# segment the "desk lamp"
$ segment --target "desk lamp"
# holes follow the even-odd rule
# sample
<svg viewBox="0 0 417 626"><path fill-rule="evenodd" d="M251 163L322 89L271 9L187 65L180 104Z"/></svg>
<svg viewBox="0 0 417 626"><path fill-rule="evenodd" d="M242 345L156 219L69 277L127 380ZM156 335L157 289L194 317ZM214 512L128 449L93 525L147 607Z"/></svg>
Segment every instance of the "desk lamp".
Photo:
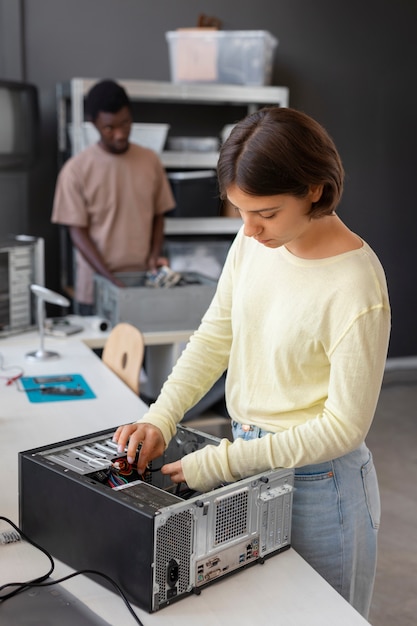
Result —
<svg viewBox="0 0 417 626"><path fill-rule="evenodd" d="M46 302L64 307L70 306L69 300L63 296L51 290L36 284L32 284L30 288L37 298L37 314L40 337L40 346L38 350L26 354L26 358L33 361L41 361L59 358L59 354L57 352L47 351L44 348L44 334L45 312L44 302Z"/></svg>

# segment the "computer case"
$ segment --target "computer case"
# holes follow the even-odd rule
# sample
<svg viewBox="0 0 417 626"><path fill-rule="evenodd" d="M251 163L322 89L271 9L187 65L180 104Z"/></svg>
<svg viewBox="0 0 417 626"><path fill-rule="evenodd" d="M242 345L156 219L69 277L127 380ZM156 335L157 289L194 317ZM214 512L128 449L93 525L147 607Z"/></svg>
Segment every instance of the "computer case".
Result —
<svg viewBox="0 0 417 626"><path fill-rule="evenodd" d="M255 476L220 486L207 493L192 492L185 484L175 486L159 470L163 464L174 461L193 451L208 445L218 445L220 439L184 426L179 426L164 455L151 463L144 476L139 476L134 466L127 463L126 454L117 454L117 445L112 442L113 429L19 453L19 508L21 529L33 540L76 570L87 569L100 571L115 580L130 600L149 612L154 612L193 592L198 592L208 584L290 547L293 480L293 470L269 470Z"/></svg>
<svg viewBox="0 0 417 626"><path fill-rule="evenodd" d="M24 235L10 236L10 237L0 241L0 338L15 333L31 329L35 326L36 320L35 308L30 288L32 283L44 286L44 239Z"/></svg>

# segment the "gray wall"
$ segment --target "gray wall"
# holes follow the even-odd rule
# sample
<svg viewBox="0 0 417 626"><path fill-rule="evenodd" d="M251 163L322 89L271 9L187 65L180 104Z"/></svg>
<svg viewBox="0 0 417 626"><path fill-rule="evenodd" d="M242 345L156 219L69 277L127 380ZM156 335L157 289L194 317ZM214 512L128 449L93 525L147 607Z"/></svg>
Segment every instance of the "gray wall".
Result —
<svg viewBox="0 0 417 626"><path fill-rule="evenodd" d="M56 172L55 83L75 77L106 77L169 80L169 63L165 32L180 27L196 25L199 13L219 16L225 29L269 30L279 39L273 83L290 87L290 105L303 110L323 123L332 135L341 153L347 174L346 188L340 211L341 217L373 246L385 266L389 284L393 313L393 325L390 356L417 355L417 291L412 274L417 266L415 181L417 168L417 87L415 77L417 0L352 0L343 3L329 0L241 0L238 4L215 0L154 0L21 0L23 34L20 51L25 79L36 84L40 92L42 116L42 154L34 175L35 183L31 196L29 228L32 232L46 237L47 279L49 286L58 287L58 245L55 228L49 222ZM0 0L0 19L5 16L16 25L15 12L9 8L16 0ZM0 72L9 71L11 60L0 64ZM4 24L0 23L0 42Z"/></svg>

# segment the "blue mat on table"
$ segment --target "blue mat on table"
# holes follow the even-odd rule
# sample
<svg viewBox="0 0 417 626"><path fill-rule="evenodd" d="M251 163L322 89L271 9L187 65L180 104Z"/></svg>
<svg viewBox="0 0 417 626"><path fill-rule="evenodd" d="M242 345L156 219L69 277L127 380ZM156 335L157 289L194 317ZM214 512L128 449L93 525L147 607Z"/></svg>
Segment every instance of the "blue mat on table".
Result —
<svg viewBox="0 0 417 626"><path fill-rule="evenodd" d="M69 401L78 400L92 399L96 397L94 393L81 374L64 374L58 375L27 377L21 378L23 389L26 393L30 401L35 403Z"/></svg>

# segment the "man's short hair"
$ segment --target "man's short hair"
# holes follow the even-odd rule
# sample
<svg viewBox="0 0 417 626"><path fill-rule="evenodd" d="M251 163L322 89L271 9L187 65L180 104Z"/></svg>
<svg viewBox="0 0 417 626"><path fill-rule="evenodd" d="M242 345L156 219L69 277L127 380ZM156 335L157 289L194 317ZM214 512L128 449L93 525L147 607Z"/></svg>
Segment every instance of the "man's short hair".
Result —
<svg viewBox="0 0 417 626"><path fill-rule="evenodd" d="M88 118L94 122L97 118L100 112L111 113L118 113L122 108L127 107L131 110L131 103L125 89L113 80L107 79L95 84L88 93L86 99L86 113Z"/></svg>

